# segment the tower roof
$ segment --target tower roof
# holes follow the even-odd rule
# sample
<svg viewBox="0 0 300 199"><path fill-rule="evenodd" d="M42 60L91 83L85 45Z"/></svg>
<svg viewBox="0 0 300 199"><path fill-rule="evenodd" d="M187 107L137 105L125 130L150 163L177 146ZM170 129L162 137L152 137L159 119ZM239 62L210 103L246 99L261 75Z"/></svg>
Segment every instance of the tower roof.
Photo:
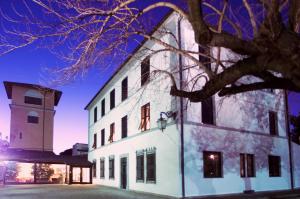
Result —
<svg viewBox="0 0 300 199"><path fill-rule="evenodd" d="M12 97L12 86L18 86L22 87L31 88L43 91L52 92L54 92L54 103L56 107L61 97L62 93L62 92L57 90L45 87L40 85L34 84L25 83L15 82L3 81L4 84L8 99L11 99Z"/></svg>

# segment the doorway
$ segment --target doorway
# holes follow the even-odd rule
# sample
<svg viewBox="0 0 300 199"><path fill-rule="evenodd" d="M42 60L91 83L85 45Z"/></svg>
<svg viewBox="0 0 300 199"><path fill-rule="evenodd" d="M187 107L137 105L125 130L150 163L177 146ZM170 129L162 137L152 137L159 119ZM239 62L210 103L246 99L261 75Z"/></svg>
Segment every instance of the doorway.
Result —
<svg viewBox="0 0 300 199"><path fill-rule="evenodd" d="M126 157L121 157L120 162L120 171L121 171L120 175L121 189L127 189L128 187L128 158Z"/></svg>

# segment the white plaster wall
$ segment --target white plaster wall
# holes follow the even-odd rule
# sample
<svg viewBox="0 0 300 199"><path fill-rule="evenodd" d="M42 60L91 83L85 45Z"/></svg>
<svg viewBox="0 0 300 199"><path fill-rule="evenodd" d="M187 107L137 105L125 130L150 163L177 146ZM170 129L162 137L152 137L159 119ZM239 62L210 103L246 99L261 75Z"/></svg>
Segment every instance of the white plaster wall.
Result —
<svg viewBox="0 0 300 199"><path fill-rule="evenodd" d="M284 138L272 137L250 133L239 133L241 132L214 128L215 127L204 127L190 124L192 125L185 125L185 166L186 196L209 195L235 193L243 192L246 189L251 189L257 191L277 190L288 189L290 188L288 154L287 156L288 149L287 140ZM203 151L218 151L222 153L223 163L223 178L203 178ZM249 153L255 155L256 177L250 178L240 178L240 153ZM269 177L268 162L268 155L277 155L281 157L281 177Z"/></svg>
<svg viewBox="0 0 300 199"><path fill-rule="evenodd" d="M300 188L300 145L293 143L292 147L293 153L293 158L294 174L294 185L296 188Z"/></svg>

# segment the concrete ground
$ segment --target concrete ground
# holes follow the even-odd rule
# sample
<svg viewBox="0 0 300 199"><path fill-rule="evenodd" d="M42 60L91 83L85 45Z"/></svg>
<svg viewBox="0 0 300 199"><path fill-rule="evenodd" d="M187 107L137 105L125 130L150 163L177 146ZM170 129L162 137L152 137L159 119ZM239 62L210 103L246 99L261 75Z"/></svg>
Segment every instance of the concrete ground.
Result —
<svg viewBox="0 0 300 199"><path fill-rule="evenodd" d="M7 186L0 186L0 199L165 199L169 197L155 196L151 194L147 194L128 191L96 185L9 185L11 186L5 185ZM207 198L208 199L300 199L300 190L292 191L273 192L261 193L245 194L225 196L213 197L201 197L201 199Z"/></svg>

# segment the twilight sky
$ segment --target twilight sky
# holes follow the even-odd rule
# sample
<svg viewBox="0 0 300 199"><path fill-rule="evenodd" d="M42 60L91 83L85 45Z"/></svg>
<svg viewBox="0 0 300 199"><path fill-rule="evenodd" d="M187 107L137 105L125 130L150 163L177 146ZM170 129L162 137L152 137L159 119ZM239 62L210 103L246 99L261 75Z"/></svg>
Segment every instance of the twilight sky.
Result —
<svg viewBox="0 0 300 199"><path fill-rule="evenodd" d="M85 106L108 79L118 65L117 63L105 71L101 71L96 67L89 72L86 77L70 83L66 85L57 85L56 89L61 90L63 93L61 100L56 108L56 112L54 124L54 151L58 153L70 147L77 142L86 143L88 134L87 118L87 113L84 109ZM10 113L9 104L10 102L7 98L2 81L12 81L37 84L45 84L47 81L47 73L45 72L45 68L59 65L63 65L65 64L46 49L37 48L34 44L30 47L19 49L7 55L0 57L0 132L8 136L10 131ZM300 112L300 94L291 94L289 100L291 113L295 115ZM5 1L0 1L0 7L2 8L8 5Z"/></svg>

